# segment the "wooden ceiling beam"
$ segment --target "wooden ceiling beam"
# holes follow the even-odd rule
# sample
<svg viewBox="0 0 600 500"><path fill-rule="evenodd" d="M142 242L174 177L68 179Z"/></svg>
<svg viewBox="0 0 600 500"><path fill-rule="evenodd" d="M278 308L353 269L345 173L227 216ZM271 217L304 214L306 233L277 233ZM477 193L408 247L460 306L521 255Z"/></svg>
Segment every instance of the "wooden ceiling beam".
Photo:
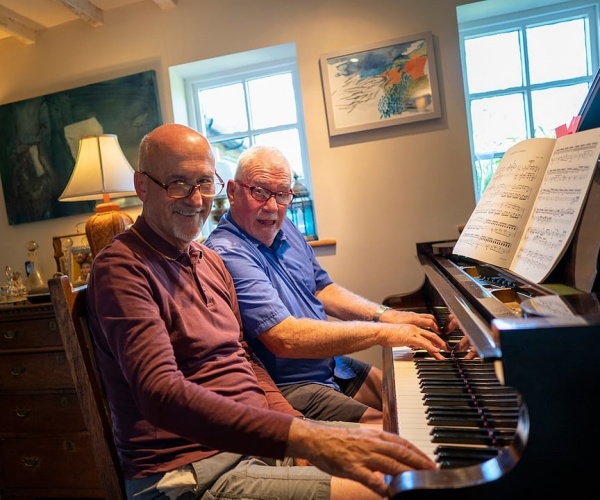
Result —
<svg viewBox="0 0 600 500"><path fill-rule="evenodd" d="M154 3L160 8L164 10L165 9L173 8L177 5L177 0L154 0Z"/></svg>
<svg viewBox="0 0 600 500"><path fill-rule="evenodd" d="M88 0L57 0L66 7L74 14L85 21L93 27L99 27L104 25L103 14L102 10Z"/></svg>
<svg viewBox="0 0 600 500"><path fill-rule="evenodd" d="M25 44L31 44L35 43L35 31L23 23L19 18L18 14L4 7L0 6L0 29L9 33Z"/></svg>
<svg viewBox="0 0 600 500"><path fill-rule="evenodd" d="M47 28L44 26L22 16L5 7L0 6L0 30L5 32L13 36L23 43L28 44L32 44L36 43L36 31ZM66 8L73 14L93 27L97 27L104 26L103 10L99 8L89 0L54 0ZM176 7L178 0L148 0L151 1L162 10L170 9Z"/></svg>

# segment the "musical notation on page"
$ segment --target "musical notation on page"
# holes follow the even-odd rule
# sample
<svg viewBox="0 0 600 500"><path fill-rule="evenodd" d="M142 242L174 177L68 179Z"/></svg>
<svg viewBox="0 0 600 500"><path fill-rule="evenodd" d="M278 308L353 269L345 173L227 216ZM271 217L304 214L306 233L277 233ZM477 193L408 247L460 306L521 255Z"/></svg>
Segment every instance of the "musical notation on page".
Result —
<svg viewBox="0 0 600 500"><path fill-rule="evenodd" d="M597 166L600 153L600 128L562 136L558 139L536 138L523 141L509 149L505 154L481 199L464 228L454 249L454 253L504 267L529 280L539 283L548 276L564 252L571 238Z"/></svg>

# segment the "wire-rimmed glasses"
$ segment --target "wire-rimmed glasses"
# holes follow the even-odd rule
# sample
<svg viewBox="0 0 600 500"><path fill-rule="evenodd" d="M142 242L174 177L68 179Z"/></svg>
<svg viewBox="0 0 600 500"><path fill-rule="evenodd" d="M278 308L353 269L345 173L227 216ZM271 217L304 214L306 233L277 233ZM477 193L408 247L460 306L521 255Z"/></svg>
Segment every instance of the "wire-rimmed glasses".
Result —
<svg viewBox="0 0 600 500"><path fill-rule="evenodd" d="M191 185L180 181L176 181L168 184L163 183L144 171L139 172L147 177L156 184L166 190L167 196L174 199L180 199L185 198L191 195L196 188L203 197L210 198L214 197L220 194L224 186L224 182L215 171L215 181L205 180L195 185Z"/></svg>
<svg viewBox="0 0 600 500"><path fill-rule="evenodd" d="M258 186L251 186L245 183L238 181L234 181L236 182L250 191L250 194L255 201L266 202L272 197L274 197L277 204L284 206L289 205L292 201L295 195L295 193L291 190L288 192L274 192L268 189Z"/></svg>

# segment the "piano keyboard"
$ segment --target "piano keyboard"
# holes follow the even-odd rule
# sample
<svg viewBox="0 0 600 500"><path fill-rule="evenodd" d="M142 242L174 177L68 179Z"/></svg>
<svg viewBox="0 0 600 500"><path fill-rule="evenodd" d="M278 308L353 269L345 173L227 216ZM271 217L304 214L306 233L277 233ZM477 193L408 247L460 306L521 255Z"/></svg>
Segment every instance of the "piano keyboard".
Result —
<svg viewBox="0 0 600 500"><path fill-rule="evenodd" d="M518 422L519 400L518 393L511 388L501 385L497 379L492 365L483 363L478 359L471 360L453 359L438 361L423 352L404 347L392 348L398 433L412 442L438 463L440 468L459 467L482 462L497 455L498 450L509 444L513 437Z"/></svg>

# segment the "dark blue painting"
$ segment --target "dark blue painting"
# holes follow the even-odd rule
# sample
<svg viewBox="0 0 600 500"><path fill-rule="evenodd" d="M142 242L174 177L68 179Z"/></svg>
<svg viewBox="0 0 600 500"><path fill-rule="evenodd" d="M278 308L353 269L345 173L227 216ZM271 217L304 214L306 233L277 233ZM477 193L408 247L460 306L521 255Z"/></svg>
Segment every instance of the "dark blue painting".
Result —
<svg viewBox="0 0 600 500"><path fill-rule="evenodd" d="M137 151L141 137L162 123L155 72L147 71L0 106L0 171L9 225L14 225L66 216L94 212L95 202L59 202L58 198L67 184L75 164L79 136L101 133L117 135L122 149L133 167L137 166Z"/></svg>

